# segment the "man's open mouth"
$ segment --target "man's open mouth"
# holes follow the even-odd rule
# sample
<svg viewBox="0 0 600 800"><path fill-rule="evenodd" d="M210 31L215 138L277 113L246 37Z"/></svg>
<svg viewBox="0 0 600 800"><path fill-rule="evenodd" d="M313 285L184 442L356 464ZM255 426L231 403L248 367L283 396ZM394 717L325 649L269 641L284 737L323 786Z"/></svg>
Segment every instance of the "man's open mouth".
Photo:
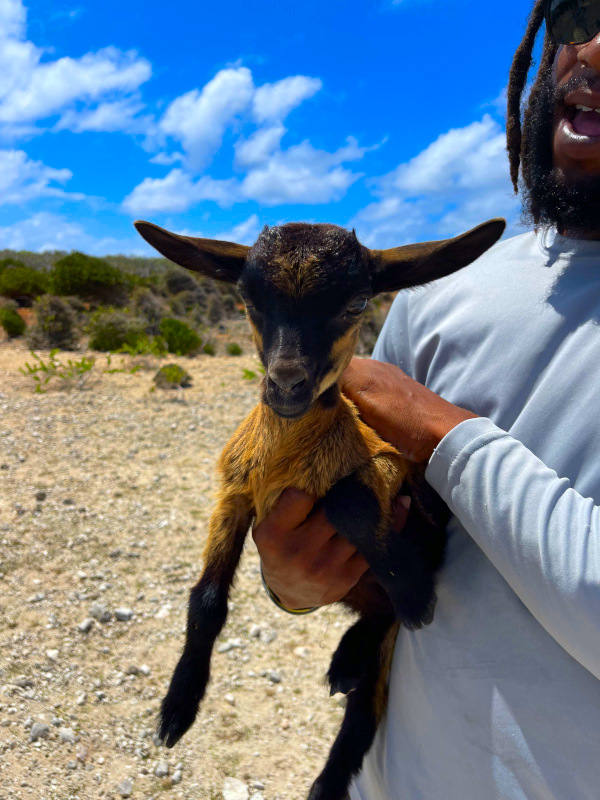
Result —
<svg viewBox="0 0 600 800"><path fill-rule="evenodd" d="M568 105L566 107L565 118L576 135L591 138L600 137L600 102L597 108L582 104Z"/></svg>

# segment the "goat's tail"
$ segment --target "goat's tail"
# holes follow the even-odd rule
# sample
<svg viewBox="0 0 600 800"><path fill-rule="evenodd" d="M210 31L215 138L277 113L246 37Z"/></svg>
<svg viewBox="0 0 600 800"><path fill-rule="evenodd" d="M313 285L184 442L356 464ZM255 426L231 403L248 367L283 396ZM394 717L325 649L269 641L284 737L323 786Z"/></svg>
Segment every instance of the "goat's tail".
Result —
<svg viewBox="0 0 600 800"><path fill-rule="evenodd" d="M173 674L167 694L162 703L158 729L158 736L167 747L173 747L194 722L200 703L204 696L210 675L210 661L214 643L226 621L229 590L232 585L252 516L251 504L244 496L228 496L222 497L210 521L208 542L205 551L205 568L199 583L192 589L189 602L186 640L184 650Z"/></svg>

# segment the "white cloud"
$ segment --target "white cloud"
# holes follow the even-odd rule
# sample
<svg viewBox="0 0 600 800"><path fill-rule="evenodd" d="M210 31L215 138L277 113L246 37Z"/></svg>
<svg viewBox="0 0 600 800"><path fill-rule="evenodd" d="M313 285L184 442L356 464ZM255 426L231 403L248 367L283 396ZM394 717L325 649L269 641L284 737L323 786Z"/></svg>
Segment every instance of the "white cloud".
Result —
<svg viewBox="0 0 600 800"><path fill-rule="evenodd" d="M195 89L175 99L168 107L159 123L159 128L165 133L181 143L187 154L192 168L199 169L206 165L220 146L226 129L241 113L248 109L254 94L254 86L250 70L245 67L223 69L200 90Z"/></svg>
<svg viewBox="0 0 600 800"><path fill-rule="evenodd" d="M364 242L372 246L383 247L398 245L420 238L438 238L457 234L491 217L506 216L513 231L517 223L519 204L512 191L505 151L505 134L500 125L486 114L481 121L474 122L464 128L449 130L407 163L399 165L394 171L375 182L374 192L380 199L360 211L352 221Z"/></svg>
<svg viewBox="0 0 600 800"><path fill-rule="evenodd" d="M222 206L230 206L237 198L237 184L234 179L218 181L207 176L194 180L191 176L180 169L174 169L164 178L146 178L123 200L123 209L133 215L168 212L182 212L202 201L213 201Z"/></svg>
<svg viewBox="0 0 600 800"><path fill-rule="evenodd" d="M236 143L235 148L236 163L242 167L254 166L258 164L262 164L270 158L276 150L280 149L280 142L286 131L283 125L277 124L270 127L261 128L253 133L248 139L241 139Z"/></svg>
<svg viewBox="0 0 600 800"><path fill-rule="evenodd" d="M210 238L250 245L255 242L262 227L259 218L257 214L252 214L250 217L226 231L218 233Z"/></svg>
<svg viewBox="0 0 600 800"><path fill-rule="evenodd" d="M111 238L97 239L85 232L80 224L67 219L63 216L47 212L39 212L26 219L17 222L11 225L0 227L0 238L3 248L18 250L26 249L40 252L55 250L64 250L69 251L75 249L97 254L131 251L131 245L119 242Z"/></svg>
<svg viewBox="0 0 600 800"><path fill-rule="evenodd" d="M42 60L45 52L26 39L26 13L21 0L0 0L0 120L0 131L6 139L26 132L30 134L43 129L34 125L56 115L70 111L68 118L76 129L87 129L77 122L77 111L87 113L110 94L112 103L123 101L151 76L151 65L134 51L123 52L112 46L74 58L66 57Z"/></svg>
<svg viewBox="0 0 600 800"><path fill-rule="evenodd" d="M150 124L147 117L136 116L145 108L142 103L131 98L127 98L119 101L100 103L96 108L80 111L70 109L63 114L56 126L56 130L67 129L77 134L85 131L143 133Z"/></svg>
<svg viewBox="0 0 600 800"><path fill-rule="evenodd" d="M72 199L81 199L83 195L73 194L69 195L55 184L65 184L73 176L69 169L56 169L46 166L42 162L31 160L23 150L0 150L0 205L21 204L31 200L43 197L68 197Z"/></svg>
<svg viewBox="0 0 600 800"><path fill-rule="evenodd" d="M275 151L269 159L251 169L242 182L241 191L245 197L270 206L288 203L320 204L339 200L360 175L342 166L343 163L360 159L364 154L366 148L359 148L355 140L349 139L346 146L332 153L316 149L307 141L287 149Z"/></svg>
<svg viewBox="0 0 600 800"><path fill-rule="evenodd" d="M154 156L150 159L150 163L166 166L170 166L175 163L180 162L184 160L184 155L179 152L167 153L163 152L159 152Z"/></svg>
<svg viewBox="0 0 600 800"><path fill-rule="evenodd" d="M293 109L300 105L303 101L312 97L322 88L322 80L299 75L286 78L274 83L267 83L257 89L253 98L253 116L259 123L284 119Z"/></svg>

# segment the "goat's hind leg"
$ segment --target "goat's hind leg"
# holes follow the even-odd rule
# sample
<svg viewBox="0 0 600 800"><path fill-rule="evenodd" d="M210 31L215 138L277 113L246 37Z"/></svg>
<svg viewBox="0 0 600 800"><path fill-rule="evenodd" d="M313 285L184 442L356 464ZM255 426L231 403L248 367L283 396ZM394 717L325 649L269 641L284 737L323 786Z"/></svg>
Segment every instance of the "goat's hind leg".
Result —
<svg viewBox="0 0 600 800"><path fill-rule="evenodd" d="M343 659L359 659L363 673L356 686L348 695L346 709L341 728L335 740L323 770L311 788L308 800L345 800L351 780L360 771L365 756L372 745L385 701L383 696L389 669L389 656L393 649L397 628L389 618L365 618L358 621L344 636L333 658L330 670L339 670ZM368 641L363 640L360 653L354 652L369 624L372 625Z"/></svg>
<svg viewBox="0 0 600 800"><path fill-rule="evenodd" d="M223 496L209 522L209 538L204 555L205 568L200 580L191 592L189 601L186 640L183 652L173 674L167 694L162 703L158 731L159 737L167 747L173 747L193 723L210 677L210 660L214 643L226 621L228 597L251 520L251 506L246 497L239 495Z"/></svg>

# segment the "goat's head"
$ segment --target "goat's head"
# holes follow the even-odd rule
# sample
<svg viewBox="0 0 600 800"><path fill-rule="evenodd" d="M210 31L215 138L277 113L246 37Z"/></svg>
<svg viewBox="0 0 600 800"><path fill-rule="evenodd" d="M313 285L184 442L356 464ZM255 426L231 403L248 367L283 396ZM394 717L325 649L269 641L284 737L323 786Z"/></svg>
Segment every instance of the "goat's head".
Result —
<svg viewBox="0 0 600 800"><path fill-rule="evenodd" d="M252 247L215 240L200 239L174 234L151 223L139 221L135 223L138 232L153 246L170 260L208 277L236 284L245 302L256 345L266 372L263 399L279 416L291 418L301 417L318 398L328 398L327 391L336 384L354 353L362 317L370 298L379 293L418 286L454 272L475 260L500 238L505 226L504 220L493 220L453 239L411 245L385 250L371 250L361 245L354 233L333 225L293 223L271 228L265 227Z"/></svg>

